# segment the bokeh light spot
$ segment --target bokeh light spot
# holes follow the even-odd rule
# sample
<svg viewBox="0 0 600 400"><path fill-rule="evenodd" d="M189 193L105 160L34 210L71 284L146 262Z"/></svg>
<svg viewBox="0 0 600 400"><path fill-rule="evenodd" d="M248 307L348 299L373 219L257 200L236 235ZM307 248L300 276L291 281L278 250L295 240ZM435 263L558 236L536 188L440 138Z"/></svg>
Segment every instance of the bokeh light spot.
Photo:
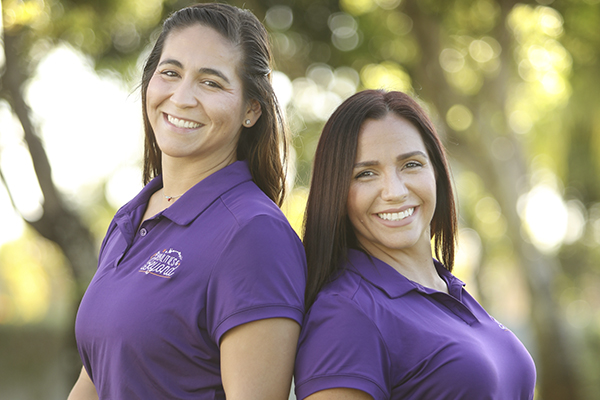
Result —
<svg viewBox="0 0 600 400"><path fill-rule="evenodd" d="M459 71L464 67L465 63L464 57L457 49L445 48L441 53L439 59L440 64L443 69L447 72L451 73L455 73Z"/></svg>
<svg viewBox="0 0 600 400"><path fill-rule="evenodd" d="M529 114L523 111L518 110L511 113L509 117L509 124L514 132L521 134L524 134L532 130L533 122Z"/></svg>
<svg viewBox="0 0 600 400"><path fill-rule="evenodd" d="M400 12L393 12L388 15L386 21L387 27L394 34L402 36L408 34L412 30L413 26L413 22L411 18L405 14Z"/></svg>
<svg viewBox="0 0 600 400"><path fill-rule="evenodd" d="M293 22L293 13L290 7L282 5L278 5L270 8L267 12L265 17L265 21L270 28L276 30L280 31L284 31L290 28Z"/></svg>
<svg viewBox="0 0 600 400"><path fill-rule="evenodd" d="M562 242L566 236L568 219L568 211L561 197L554 188L543 183L535 186L525 197L524 218L527 231L529 232L533 242L540 250L550 252L556 249Z"/></svg>
<svg viewBox="0 0 600 400"><path fill-rule="evenodd" d="M563 19L560 13L556 10L552 8L548 7L540 7L540 11L539 22L541 28L544 33L549 36L556 37L560 36L563 32Z"/></svg>
<svg viewBox="0 0 600 400"><path fill-rule="evenodd" d="M469 53L474 60L480 63L484 63L489 61L496 55L493 49L488 43L483 40L473 40L469 46Z"/></svg>
<svg viewBox="0 0 600 400"><path fill-rule="evenodd" d="M387 10L392 10L396 8L400 4L402 0L375 0L375 1L380 8Z"/></svg>
<svg viewBox="0 0 600 400"><path fill-rule="evenodd" d="M407 92L411 89L410 77L398 64L391 62L385 62L380 64L367 64L360 72L361 79L365 87L369 89L376 89L397 90Z"/></svg>
<svg viewBox="0 0 600 400"><path fill-rule="evenodd" d="M491 224L497 222L501 215L501 211L499 206L497 202L494 198L487 196L478 201L475 208L475 213L478 219L487 224Z"/></svg>
<svg viewBox="0 0 600 400"><path fill-rule="evenodd" d="M274 71L272 74L272 84L278 101L282 109L285 110L291 99L293 95L293 87L291 81L285 73L278 71Z"/></svg>
<svg viewBox="0 0 600 400"><path fill-rule="evenodd" d="M356 48L361 43L361 36L358 31L358 24L352 16L342 12L334 14L330 17L328 22L332 35L331 39L334 46L340 50L345 51L350 51Z"/></svg>
<svg viewBox="0 0 600 400"><path fill-rule="evenodd" d="M463 131L467 129L471 126L473 120L473 116L470 110L464 105L456 104L451 107L448 111L446 115L446 121L449 127L456 131Z"/></svg>
<svg viewBox="0 0 600 400"><path fill-rule="evenodd" d="M340 0L339 4L342 9L353 15L358 16L366 13L372 10L377 6L374 0Z"/></svg>

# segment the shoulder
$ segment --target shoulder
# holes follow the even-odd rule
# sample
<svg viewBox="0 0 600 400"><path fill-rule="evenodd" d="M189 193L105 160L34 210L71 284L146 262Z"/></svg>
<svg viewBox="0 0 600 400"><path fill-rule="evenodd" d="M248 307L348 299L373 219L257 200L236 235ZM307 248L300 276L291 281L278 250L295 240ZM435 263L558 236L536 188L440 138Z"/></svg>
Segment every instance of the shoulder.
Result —
<svg viewBox="0 0 600 400"><path fill-rule="evenodd" d="M210 321L211 330L217 343L222 335L233 327L256 320L270 318L289 318L301 324L304 313L304 296L306 277L306 263L304 249L301 241L279 209L265 196L261 193L245 197L225 196L223 202L235 220L234 228L228 234L208 278L208 293L207 314Z"/></svg>
<svg viewBox="0 0 600 400"><path fill-rule="evenodd" d="M223 242L210 276L211 285L226 286L233 290L255 287L269 288L271 294L279 294L289 290L302 299L306 278L306 263L304 249L301 241L279 208L259 190L253 182L250 187L240 189L241 195L229 192L222 197L222 205L227 208L226 212L236 220L223 237ZM263 293L264 297L270 293Z"/></svg>
<svg viewBox="0 0 600 400"><path fill-rule="evenodd" d="M367 310L373 309L373 297L368 284L357 273L345 271L323 288L308 311L305 320L300 342L300 348L309 349L316 345L328 347L330 351L339 351L344 354L348 347L358 346L355 350L363 349L368 352L378 348L377 352L387 353L384 337L381 333L374 315Z"/></svg>
<svg viewBox="0 0 600 400"><path fill-rule="evenodd" d="M345 307L350 307L359 308L356 297L361 290L369 290L365 286L366 283L360 275L352 271L345 269L337 274L334 278L321 289L316 298L314 304L314 308L318 309L322 307L327 307L333 304L338 304L341 298Z"/></svg>
<svg viewBox="0 0 600 400"><path fill-rule="evenodd" d="M260 190L253 181L246 181L234 187L222 195L220 199L223 204L240 225L243 225L257 216L264 216L269 217L287 222L285 217L277 205Z"/></svg>
<svg viewBox="0 0 600 400"><path fill-rule="evenodd" d="M289 250L291 248L304 254L304 250L300 239L289 223L286 217L276 204L271 201L252 181L247 181L233 188L220 197L223 215L223 222L228 221L233 224L230 239L224 251L229 252L247 251L249 246L256 249L253 254L260 249L267 251L266 255L276 255Z"/></svg>
<svg viewBox="0 0 600 400"><path fill-rule="evenodd" d="M363 295L370 291L368 285L358 274L348 271L343 271L338 277L323 288L308 311L305 322L307 332L312 329L310 326L317 326L321 327L329 325L332 330L344 329L350 325L354 326L353 331L347 333L359 337L367 330L373 333L378 330L375 321L365 310L370 308L370 304L365 304L365 298L371 297Z"/></svg>
<svg viewBox="0 0 600 400"><path fill-rule="evenodd" d="M295 378L298 398L303 398L318 391L335 388L357 389L366 392L375 399L389 398L390 371L392 363L387 344L373 317L364 311L364 304L357 300L357 295L364 290L364 282L353 273L346 272L321 292L305 317L297 352Z"/></svg>
<svg viewBox="0 0 600 400"><path fill-rule="evenodd" d="M373 275L372 270L374 266L364 253L356 251L350 251L347 258L342 264L341 268L320 291L317 295L314 305L314 309L324 308L328 308L332 306L341 306L363 312L367 315L372 315L371 311L374 304L386 303L386 298L378 287L372 283L369 274Z"/></svg>

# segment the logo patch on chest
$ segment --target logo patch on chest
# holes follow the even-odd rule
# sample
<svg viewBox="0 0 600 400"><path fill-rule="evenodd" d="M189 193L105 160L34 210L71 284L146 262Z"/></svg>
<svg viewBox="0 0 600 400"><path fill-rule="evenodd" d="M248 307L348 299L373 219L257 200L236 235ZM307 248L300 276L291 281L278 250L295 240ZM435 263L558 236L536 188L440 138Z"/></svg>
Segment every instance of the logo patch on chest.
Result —
<svg viewBox="0 0 600 400"><path fill-rule="evenodd" d="M170 279L174 274L181 264L183 258L181 252L171 248L159 251L152 255L143 267L138 271L147 274L151 274L163 278Z"/></svg>

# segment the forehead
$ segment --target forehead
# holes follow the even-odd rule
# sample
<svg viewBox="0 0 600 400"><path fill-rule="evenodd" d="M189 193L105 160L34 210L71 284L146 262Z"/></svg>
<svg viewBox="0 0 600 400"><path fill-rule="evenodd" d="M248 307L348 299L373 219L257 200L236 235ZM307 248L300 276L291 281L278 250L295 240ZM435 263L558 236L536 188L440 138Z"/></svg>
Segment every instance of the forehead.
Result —
<svg viewBox="0 0 600 400"><path fill-rule="evenodd" d="M388 154L394 156L400 153L419 150L427 153L425 145L420 132L415 125L404 118L393 113L389 113L380 119L369 119L364 122L359 133L357 149L357 158L383 156Z"/></svg>
<svg viewBox="0 0 600 400"><path fill-rule="evenodd" d="M237 71L237 67L241 65L242 54L241 49L220 33L211 27L197 23L193 25L185 27L173 29L167 36L164 43L161 56L161 60L172 58L176 59L181 62L188 61L190 67L228 67L232 70Z"/></svg>

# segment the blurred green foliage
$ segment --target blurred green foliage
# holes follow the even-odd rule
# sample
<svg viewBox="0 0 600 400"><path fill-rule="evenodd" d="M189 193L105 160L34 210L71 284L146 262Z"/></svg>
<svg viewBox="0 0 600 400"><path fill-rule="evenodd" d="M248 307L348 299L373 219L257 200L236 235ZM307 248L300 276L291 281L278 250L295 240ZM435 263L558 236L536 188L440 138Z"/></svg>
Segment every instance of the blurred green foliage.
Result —
<svg viewBox="0 0 600 400"><path fill-rule="evenodd" d="M493 0L250 0L229 2L253 11L271 32L277 70L285 74L291 93L287 109L296 157L295 189L283 209L299 232L312 160L321 127L335 106L356 91L367 88L382 88L406 91L417 97L432 114L452 161L460 208L461 237L456 272L488 310L518 334L533 354L539 370L539 399L594 399L600 391L600 267L600 95L600 0L527 1ZM99 72L111 71L133 86L139 78L141 64L162 20L171 12L193 2L178 0L2 0L4 34L20 36L20 50L5 57L17 57L27 81L32 78L37 65L55 46L65 43L90 58ZM0 324L14 333L27 326L28 340L36 340L31 326L38 327L40 334L63 332L69 344L78 293L69 267L59 248L30 229L24 237L0 248ZM100 194L94 204L74 204L79 211L92 210L84 221L98 243L114 210ZM9 99L3 87L0 98ZM44 304L28 304L42 299Z"/></svg>

